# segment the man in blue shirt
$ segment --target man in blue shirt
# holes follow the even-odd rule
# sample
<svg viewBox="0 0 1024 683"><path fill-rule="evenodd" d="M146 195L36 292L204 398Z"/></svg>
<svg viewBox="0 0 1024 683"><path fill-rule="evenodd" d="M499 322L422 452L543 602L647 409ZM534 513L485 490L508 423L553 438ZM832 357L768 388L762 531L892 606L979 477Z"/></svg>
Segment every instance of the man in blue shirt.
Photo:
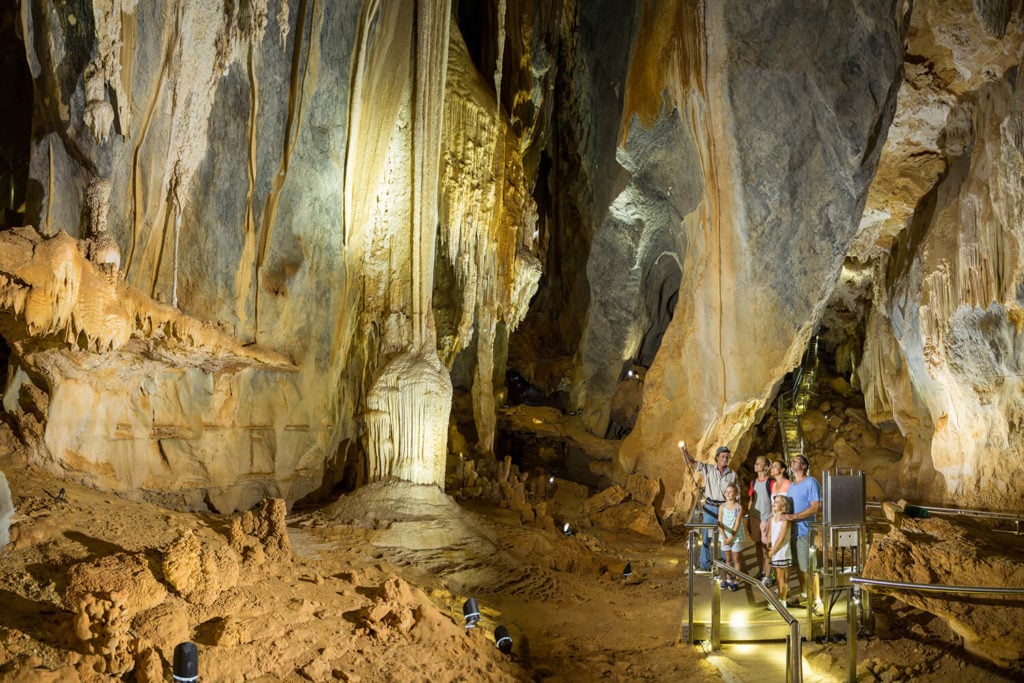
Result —
<svg viewBox="0 0 1024 683"><path fill-rule="evenodd" d="M808 476L809 462L805 456L799 455L792 459L790 467L794 475L787 494L793 501L793 513L785 515L782 518L795 523L796 553L798 568L798 575L802 594L807 595L807 575L809 564L810 545L809 540L810 522L816 521L816 516L821 507L820 486L815 478ZM817 593L817 585L812 587L816 606L819 600Z"/></svg>

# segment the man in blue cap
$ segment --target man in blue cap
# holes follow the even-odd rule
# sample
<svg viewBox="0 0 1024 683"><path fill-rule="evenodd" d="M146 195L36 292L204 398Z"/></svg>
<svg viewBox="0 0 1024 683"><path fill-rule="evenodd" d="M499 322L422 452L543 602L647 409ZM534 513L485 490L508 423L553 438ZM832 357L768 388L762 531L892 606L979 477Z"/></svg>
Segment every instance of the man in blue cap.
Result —
<svg viewBox="0 0 1024 683"><path fill-rule="evenodd" d="M705 481L703 511L703 523L717 525L719 508L725 501L724 489L730 484L738 486L738 479L736 473L729 468L730 449L725 446L718 447L715 453L715 464L696 461L689 453L684 442L680 442L679 447L688 464L700 472ZM710 539L712 530L704 529L702 548L700 554L700 568L705 571L709 570L711 562Z"/></svg>

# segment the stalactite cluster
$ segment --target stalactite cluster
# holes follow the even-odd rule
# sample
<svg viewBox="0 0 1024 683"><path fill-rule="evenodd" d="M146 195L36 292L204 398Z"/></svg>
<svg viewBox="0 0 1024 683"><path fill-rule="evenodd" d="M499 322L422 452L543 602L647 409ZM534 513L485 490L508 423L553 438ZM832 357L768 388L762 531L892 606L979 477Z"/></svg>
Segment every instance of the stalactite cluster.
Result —
<svg viewBox="0 0 1024 683"><path fill-rule="evenodd" d="M537 241L533 231L537 213L526 189L519 143L503 113L496 112L494 97L483 78L476 72L461 36L454 31L449 46L449 68L445 102L440 241L453 268L462 303L456 338L447 348L454 354L476 340L477 364L473 387L474 413L481 449L486 452L494 448L494 367L495 337L499 320L511 332L523 318L540 276L539 260L534 256Z"/></svg>
<svg viewBox="0 0 1024 683"><path fill-rule="evenodd" d="M52 238L42 238L29 227L0 234L0 314L23 320L25 338L60 337L70 346L99 353L120 349L132 339L160 340L185 345L202 357L230 356L234 361L286 370L295 369L289 359L282 354L251 346L244 346L237 340L214 326L183 314L172 307L151 299L126 283L117 272L110 276L84 257L86 243L76 241L62 231ZM200 359L197 364L209 363Z"/></svg>

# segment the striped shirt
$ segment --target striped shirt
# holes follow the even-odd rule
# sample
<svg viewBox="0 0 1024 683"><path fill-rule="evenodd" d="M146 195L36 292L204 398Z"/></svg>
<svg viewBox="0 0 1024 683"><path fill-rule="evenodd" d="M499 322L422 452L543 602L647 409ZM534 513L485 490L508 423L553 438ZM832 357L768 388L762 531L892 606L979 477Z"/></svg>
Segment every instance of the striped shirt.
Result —
<svg viewBox="0 0 1024 683"><path fill-rule="evenodd" d="M723 473L719 471L717 465L703 462L696 462L695 468L703 475L705 482L705 497L710 501L718 501L720 502L725 500L724 491L728 484L738 485L738 481L736 473L727 466Z"/></svg>

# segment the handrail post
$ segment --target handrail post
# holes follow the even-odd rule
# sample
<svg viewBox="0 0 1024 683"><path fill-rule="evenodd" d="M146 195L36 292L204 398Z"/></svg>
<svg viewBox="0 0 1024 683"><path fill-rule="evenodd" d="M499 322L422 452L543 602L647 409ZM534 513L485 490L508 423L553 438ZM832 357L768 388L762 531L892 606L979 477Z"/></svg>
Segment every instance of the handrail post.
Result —
<svg viewBox="0 0 1024 683"><path fill-rule="evenodd" d="M719 570L715 560L720 557L719 540L718 532L711 533L711 549L712 553L711 574L712 599L711 612L711 644L713 652L721 649L721 583L719 579Z"/></svg>
<svg viewBox="0 0 1024 683"><path fill-rule="evenodd" d="M856 683L857 676L857 597L854 587L851 586L847 596L847 636L848 650L847 683Z"/></svg>
<svg viewBox="0 0 1024 683"><path fill-rule="evenodd" d="M694 644L694 612L693 608L694 580L695 547L700 541L700 535L698 531L690 529L689 533L688 550L688 625L687 638L690 645Z"/></svg>
<svg viewBox="0 0 1024 683"><path fill-rule="evenodd" d="M790 683L801 683L802 679L802 647L799 621L794 619L790 625L790 633L787 645L787 681Z"/></svg>

